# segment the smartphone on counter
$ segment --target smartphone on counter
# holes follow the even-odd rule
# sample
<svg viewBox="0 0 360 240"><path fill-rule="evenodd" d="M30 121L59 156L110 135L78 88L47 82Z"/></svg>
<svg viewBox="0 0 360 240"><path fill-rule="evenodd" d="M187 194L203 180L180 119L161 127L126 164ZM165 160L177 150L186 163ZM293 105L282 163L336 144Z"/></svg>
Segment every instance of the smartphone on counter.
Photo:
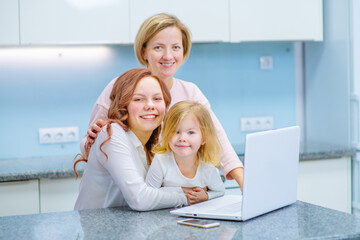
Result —
<svg viewBox="0 0 360 240"><path fill-rule="evenodd" d="M186 220L182 220L178 221L178 224L187 225L196 227L205 228L210 228L220 226L220 224L221 223L210 220L200 219L184 219Z"/></svg>

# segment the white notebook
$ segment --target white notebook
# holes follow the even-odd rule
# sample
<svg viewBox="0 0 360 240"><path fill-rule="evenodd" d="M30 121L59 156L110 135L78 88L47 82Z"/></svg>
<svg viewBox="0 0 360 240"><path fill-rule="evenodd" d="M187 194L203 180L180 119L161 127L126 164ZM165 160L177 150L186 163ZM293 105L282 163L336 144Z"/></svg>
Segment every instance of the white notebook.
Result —
<svg viewBox="0 0 360 240"><path fill-rule="evenodd" d="M193 205L173 210L169 213L181 216L203 218L232 220L243 221L258 216L294 203L297 198L297 186L299 155L300 137L300 130L298 126L291 127L248 134L247 133L245 143L243 195L228 195Z"/></svg>

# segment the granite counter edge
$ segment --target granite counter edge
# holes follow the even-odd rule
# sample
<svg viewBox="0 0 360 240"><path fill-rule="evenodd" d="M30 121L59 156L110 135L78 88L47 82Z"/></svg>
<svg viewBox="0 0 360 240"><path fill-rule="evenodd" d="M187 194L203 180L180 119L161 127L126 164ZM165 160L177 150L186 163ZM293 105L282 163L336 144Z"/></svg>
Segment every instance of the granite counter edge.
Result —
<svg viewBox="0 0 360 240"><path fill-rule="evenodd" d="M75 173L74 173L73 169L68 169L56 169L36 171L36 170L32 171L28 171L5 173L0 173L0 182L18 181L38 179L45 178L51 179L62 178L75 177ZM330 159L346 157L351 157L355 156L356 152L356 148L350 148L330 151L332 150L321 151L317 151L302 153L300 154L299 161L319 160L324 159ZM237 154L242 162L244 158L244 154ZM84 170L79 168L79 176L82 176Z"/></svg>

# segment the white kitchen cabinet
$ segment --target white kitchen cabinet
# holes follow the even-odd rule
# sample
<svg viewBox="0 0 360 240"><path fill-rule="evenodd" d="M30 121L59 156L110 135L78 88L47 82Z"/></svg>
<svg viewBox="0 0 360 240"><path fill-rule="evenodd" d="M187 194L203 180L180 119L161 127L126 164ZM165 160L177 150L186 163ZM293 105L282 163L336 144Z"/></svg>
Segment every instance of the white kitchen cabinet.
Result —
<svg viewBox="0 0 360 240"><path fill-rule="evenodd" d="M351 157L343 157L341 158L300 161L298 179L298 200L345 212L351 213Z"/></svg>
<svg viewBox="0 0 360 240"><path fill-rule="evenodd" d="M133 43L139 27L145 19L157 13L164 12L176 15L181 21L187 25L191 32L193 42L228 42L257 41L323 41L323 27L322 0L226 0L183 0L180 5L178 0L99 0L85 1L63 0L21 0L17 1L3 0L0 4L0 45L44 45L67 44L126 44Z"/></svg>
<svg viewBox="0 0 360 240"><path fill-rule="evenodd" d="M24 181L4 182L0 182L0 216L20 215L25 214L34 214L39 213L39 195L38 180L28 180Z"/></svg>
<svg viewBox="0 0 360 240"><path fill-rule="evenodd" d="M221 0L183 0L180 2L177 0L130 0L130 30L131 42L133 43L140 27L144 20L153 15L163 12L177 16L190 30L192 38L192 42L208 42L229 41L229 2Z"/></svg>
<svg viewBox="0 0 360 240"><path fill-rule="evenodd" d="M235 0L230 0L230 42L255 41L323 41L323 13L322 0Z"/></svg>
<svg viewBox="0 0 360 240"><path fill-rule="evenodd" d="M63 0L20 0L20 21L21 45L40 44L95 44L100 43L104 44L125 43L129 43L129 11L128 0L99 0L85 1Z"/></svg>
<svg viewBox="0 0 360 240"><path fill-rule="evenodd" d="M45 179L40 179L40 212L43 213L47 212L68 211L72 211L74 208L75 202L77 198L79 189L79 185L81 180L81 178L76 179L75 177L70 177L68 178ZM88 200L91 201L91 199Z"/></svg>
<svg viewBox="0 0 360 240"><path fill-rule="evenodd" d="M0 45L18 45L19 43L19 18L18 5L18 1L10 0L1 0L0 3Z"/></svg>

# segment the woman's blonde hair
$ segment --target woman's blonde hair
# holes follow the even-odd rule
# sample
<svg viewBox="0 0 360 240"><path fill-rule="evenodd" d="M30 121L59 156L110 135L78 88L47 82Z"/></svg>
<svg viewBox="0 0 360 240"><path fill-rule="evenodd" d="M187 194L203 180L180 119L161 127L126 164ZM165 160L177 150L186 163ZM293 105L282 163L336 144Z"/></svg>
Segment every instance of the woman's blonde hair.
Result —
<svg viewBox="0 0 360 240"><path fill-rule="evenodd" d="M211 117L206 107L201 104L191 101L181 101L172 106L166 116L163 125L163 129L161 133L161 138L160 142L156 144L152 150L153 153L158 154L163 154L167 152L172 151L169 144L172 138L178 129L180 122L187 116L191 114L198 123L202 134L202 139L205 143L200 147L197 154L198 160L195 164L197 165L203 163L211 163L217 167L219 163L220 149L220 144L217 135L216 130Z"/></svg>
<svg viewBox="0 0 360 240"><path fill-rule="evenodd" d="M190 32L186 26L175 16L164 13L160 13L150 17L144 21L139 30L136 37L134 45L134 49L136 57L141 65L148 66L147 62L144 58L144 52L148 42L159 32L165 28L175 26L180 30L182 34L183 56L183 61L186 61L190 53L191 45L191 41Z"/></svg>

